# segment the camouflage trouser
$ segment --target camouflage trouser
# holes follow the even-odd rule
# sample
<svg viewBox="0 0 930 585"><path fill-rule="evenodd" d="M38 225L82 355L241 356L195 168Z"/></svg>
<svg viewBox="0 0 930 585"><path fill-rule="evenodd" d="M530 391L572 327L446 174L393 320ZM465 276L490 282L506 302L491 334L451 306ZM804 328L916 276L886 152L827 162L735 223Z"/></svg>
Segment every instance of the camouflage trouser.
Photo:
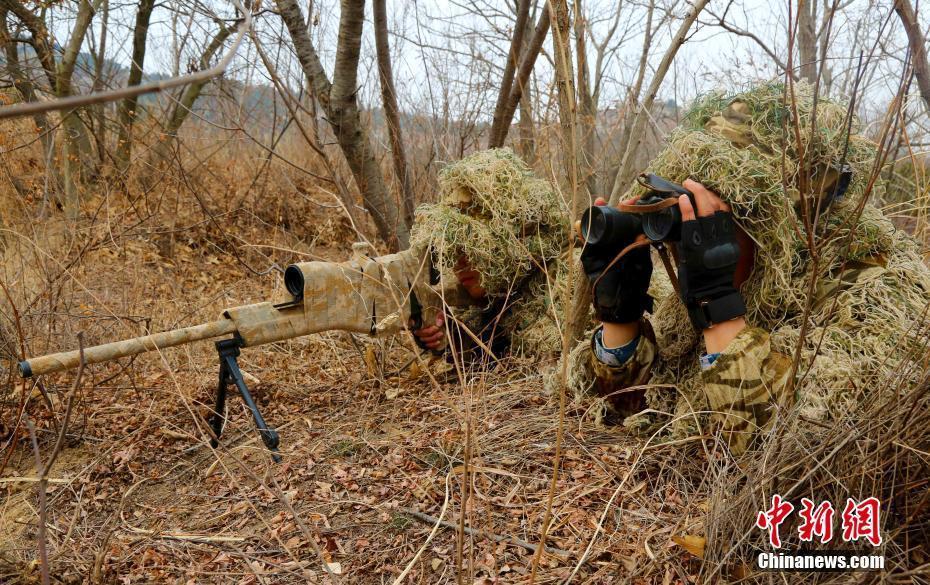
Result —
<svg viewBox="0 0 930 585"><path fill-rule="evenodd" d="M735 338L708 369L702 371L703 384L709 407L712 411L711 421L720 431L734 454L740 454L745 451L756 432L768 430L771 426L776 405L787 406L791 402L786 392L790 363L787 357L771 350L768 333L758 328L747 327Z"/></svg>
<svg viewBox="0 0 930 585"><path fill-rule="evenodd" d="M644 388L639 388L649 382L652 366L656 360L656 346L654 334L648 321L643 320L641 324L641 333L635 351L625 364L618 366L612 366L604 363L597 358L594 347L596 333L592 335L586 356L594 378L592 386L595 394L603 398L608 414L623 419L646 408Z"/></svg>
<svg viewBox="0 0 930 585"><path fill-rule="evenodd" d="M770 349L769 334L758 328L748 327L740 332L709 368L701 372L701 384L711 412L710 420L736 455L744 452L757 432L770 428L777 405L786 406L791 402L785 393L790 366L788 358ZM629 417L645 407L642 399L643 390L635 387L649 384L652 371L659 359L654 335L648 321L644 320L640 339L635 352L628 362L619 366L607 365L596 358L592 343L571 353L572 385L577 392L590 392L604 399L608 412L623 417Z"/></svg>

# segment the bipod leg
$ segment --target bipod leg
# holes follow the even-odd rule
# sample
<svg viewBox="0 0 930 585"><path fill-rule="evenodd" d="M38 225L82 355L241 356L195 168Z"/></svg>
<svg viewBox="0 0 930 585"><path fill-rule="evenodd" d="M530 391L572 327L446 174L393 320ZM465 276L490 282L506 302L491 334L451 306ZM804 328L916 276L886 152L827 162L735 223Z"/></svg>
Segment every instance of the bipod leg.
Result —
<svg viewBox="0 0 930 585"><path fill-rule="evenodd" d="M228 370L225 361L221 357L220 362L219 377L214 412L210 419L210 423L214 436L209 443L215 449L218 445L218 440L222 433L225 423L225 408L227 392L227 387L230 382Z"/></svg>
<svg viewBox="0 0 930 585"><path fill-rule="evenodd" d="M271 451L272 457L275 462L280 462L281 458L278 452L279 436L275 429L267 425L250 393L238 364L237 358L240 354L240 347L238 341L233 338L216 342L216 346L220 360L220 378L217 396L217 408L211 423L215 435L218 439L223 429L226 391L230 383L234 384L239 391L240 395L252 414L255 425L266 447ZM216 447L215 440L210 443Z"/></svg>

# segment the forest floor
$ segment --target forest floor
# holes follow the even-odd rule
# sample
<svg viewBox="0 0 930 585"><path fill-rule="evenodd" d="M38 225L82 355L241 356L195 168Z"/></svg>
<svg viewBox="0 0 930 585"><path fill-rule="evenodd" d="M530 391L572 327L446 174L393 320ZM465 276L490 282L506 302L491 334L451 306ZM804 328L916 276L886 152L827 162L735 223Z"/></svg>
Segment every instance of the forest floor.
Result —
<svg viewBox="0 0 930 585"><path fill-rule="evenodd" d="M552 493L548 552L539 559L536 583L577 582L682 583L697 570L696 560L671 538L700 532L706 496L686 486L700 485L710 444L654 445L614 427L597 426L586 405L567 398L560 475L552 487L561 397L546 390L544 378L555 363L508 358L489 371L457 376L440 359L426 370L411 364L414 346L403 340L376 340L335 332L244 350L240 359L265 418L280 431L282 463L274 463L262 446L243 403L234 394L229 401L229 420L219 449L210 448L206 420L212 408L218 369L212 343L205 342L113 364L88 367L80 384L60 455L49 475L46 538L52 577L60 582L325 583L426 583L529 583L536 546ZM48 225L32 224L31 246L42 251L31 287L22 272L23 254L7 238L5 275L20 313L18 340L31 355L77 347L78 330L88 345L217 318L224 308L274 298L281 293L280 273L266 268L299 259L346 259L354 232L319 192L300 188L299 206L280 194L260 193L248 201L218 195L185 203L148 196L132 205L116 204L115 188L88 199L84 210L92 219L77 234L44 240ZM0 485L0 582L38 582L37 528L40 516L35 461L20 404L38 427L38 449L47 460L63 419L75 372L46 376L37 385L3 371L6 426L16 441L5 451ZM210 193L219 180L248 184L216 167L199 193Z"/></svg>

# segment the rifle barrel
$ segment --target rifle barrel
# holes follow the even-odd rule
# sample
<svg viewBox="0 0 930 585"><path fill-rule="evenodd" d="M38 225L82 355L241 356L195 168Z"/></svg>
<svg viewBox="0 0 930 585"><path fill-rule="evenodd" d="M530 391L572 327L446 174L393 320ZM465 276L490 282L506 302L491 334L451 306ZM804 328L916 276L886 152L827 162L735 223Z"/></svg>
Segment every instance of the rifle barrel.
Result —
<svg viewBox="0 0 930 585"><path fill-rule="evenodd" d="M147 352L234 333L237 329L235 322L230 319L222 319L215 321L193 326L90 347L84 349L84 359L87 364L98 363ZM76 350L47 355L19 362L20 375L25 378L75 368L80 365L80 351Z"/></svg>

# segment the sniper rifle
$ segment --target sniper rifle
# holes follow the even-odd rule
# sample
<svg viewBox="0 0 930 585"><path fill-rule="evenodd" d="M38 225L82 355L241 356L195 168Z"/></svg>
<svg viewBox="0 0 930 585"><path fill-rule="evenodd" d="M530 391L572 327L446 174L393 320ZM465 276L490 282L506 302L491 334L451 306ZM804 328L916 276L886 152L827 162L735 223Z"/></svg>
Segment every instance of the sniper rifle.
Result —
<svg viewBox="0 0 930 585"><path fill-rule="evenodd" d="M241 348L253 347L330 330L341 330L377 336L394 335L407 328L417 329L424 323L432 323L445 303L456 304L453 298L462 294L458 287L445 290L438 286L438 275L432 266L429 249L420 248L373 258L357 251L352 260L340 263L319 261L291 264L284 272L284 283L288 297L277 303L268 301L226 309L219 320L82 349L84 364L94 364L218 337L226 337L215 342L220 364L215 409L211 416L212 446L216 448L225 422L225 406L228 386L234 385L249 409L262 439L276 461L280 461L278 433L266 423L251 395L237 361ZM19 366L20 375L25 378L76 368L82 363L81 350L51 354L21 361Z"/></svg>

